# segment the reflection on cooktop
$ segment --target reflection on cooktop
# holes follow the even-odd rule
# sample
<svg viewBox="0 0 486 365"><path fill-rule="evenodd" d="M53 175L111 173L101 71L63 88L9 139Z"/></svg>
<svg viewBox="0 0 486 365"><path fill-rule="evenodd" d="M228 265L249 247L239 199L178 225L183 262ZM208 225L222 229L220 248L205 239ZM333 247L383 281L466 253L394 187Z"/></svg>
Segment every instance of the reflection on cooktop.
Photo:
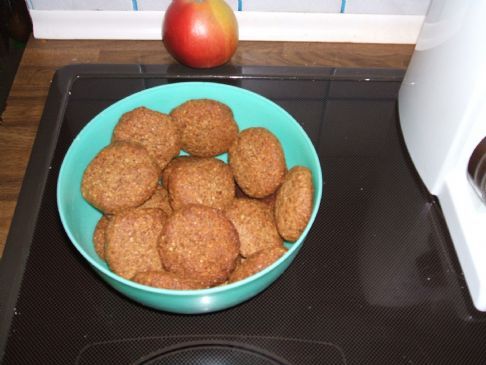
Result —
<svg viewBox="0 0 486 365"><path fill-rule="evenodd" d="M152 364L216 365L214 364L236 365L240 364L275 365L307 364L318 358L322 364L346 364L345 357L340 348L333 344L316 341L309 341L287 338L276 338L260 336L179 336L155 338L141 338L127 339L90 344L84 348L78 356L76 364L92 364L101 358L109 358L114 363Z"/></svg>

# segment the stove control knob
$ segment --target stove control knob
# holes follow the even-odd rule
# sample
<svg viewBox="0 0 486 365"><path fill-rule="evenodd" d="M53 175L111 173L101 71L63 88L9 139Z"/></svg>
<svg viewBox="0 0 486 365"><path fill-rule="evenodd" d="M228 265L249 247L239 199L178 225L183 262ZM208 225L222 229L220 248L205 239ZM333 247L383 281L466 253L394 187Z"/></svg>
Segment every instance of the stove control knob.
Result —
<svg viewBox="0 0 486 365"><path fill-rule="evenodd" d="M486 205L486 137L484 137L474 150L470 158L468 165L468 176L470 181L482 200Z"/></svg>

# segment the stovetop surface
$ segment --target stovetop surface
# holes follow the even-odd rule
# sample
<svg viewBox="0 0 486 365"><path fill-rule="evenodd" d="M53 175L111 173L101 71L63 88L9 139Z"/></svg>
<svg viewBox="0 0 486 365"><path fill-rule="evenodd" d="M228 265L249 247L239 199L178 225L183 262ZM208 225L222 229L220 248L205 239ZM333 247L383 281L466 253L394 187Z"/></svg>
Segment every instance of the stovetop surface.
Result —
<svg viewBox="0 0 486 365"><path fill-rule="evenodd" d="M4 364L92 364L96 363L185 364L406 364L482 363L486 357L486 316L473 308L438 202L425 190L410 161L401 137L397 111L397 94L404 72L395 70L305 68L225 67L210 72L190 70L176 66L115 65L77 65L58 70L51 87L0 268L0 343ZM256 297L236 307L216 313L200 315L175 315L146 308L120 295L104 283L69 242L60 222L55 198L58 173L63 157L76 134L100 111L125 96L156 85L195 80L221 82L255 91L279 104L297 119L308 133L319 154L323 171L323 198L317 219L294 263L272 286Z"/></svg>

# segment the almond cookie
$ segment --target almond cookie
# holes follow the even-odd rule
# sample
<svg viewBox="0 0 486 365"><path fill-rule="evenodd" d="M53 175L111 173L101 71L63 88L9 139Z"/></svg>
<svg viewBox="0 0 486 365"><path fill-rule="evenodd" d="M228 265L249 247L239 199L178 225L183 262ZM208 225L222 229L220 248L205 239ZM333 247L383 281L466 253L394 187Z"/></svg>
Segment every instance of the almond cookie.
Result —
<svg viewBox="0 0 486 365"><path fill-rule="evenodd" d="M105 259L111 270L115 273L127 279L131 279L136 273L146 271L155 271L162 270L162 266L158 252L157 246L159 237L162 231L164 224L168 216L159 209L149 208L151 209L132 209L121 212L113 217L108 225L106 232Z"/></svg>
<svg viewBox="0 0 486 365"><path fill-rule="evenodd" d="M274 193L281 184L286 171L286 165L284 153L281 145L277 138L268 130L264 128L257 127L247 129L241 132L229 150L229 163L233 172L236 182L246 195L256 198L262 198Z"/></svg>
<svg viewBox="0 0 486 365"><path fill-rule="evenodd" d="M282 246L278 247L268 248L258 251L250 256L245 260L242 260L236 268L232 273L229 278L229 282L232 283L238 281L255 274L269 266L283 255L287 250Z"/></svg>
<svg viewBox="0 0 486 365"><path fill-rule="evenodd" d="M129 141L139 143L146 148L150 155L158 165L161 171L168 163L171 159L179 154L181 146L179 131L174 122L170 116L144 107L139 107L123 115L114 129L112 139L114 141Z"/></svg>
<svg viewBox="0 0 486 365"><path fill-rule="evenodd" d="M199 281L187 278L165 271L149 271L147 272L140 272L134 275L132 280L141 284L158 288L181 290L203 289Z"/></svg>
<svg viewBox="0 0 486 365"><path fill-rule="evenodd" d="M89 164L84 173L81 186L82 194L86 200L98 209L105 213L112 213L141 205L153 195L158 183L159 169L142 145L126 142L115 142L102 150Z"/></svg>
<svg viewBox="0 0 486 365"><path fill-rule="evenodd" d="M278 231L285 240L292 242L296 241L300 236L306 227L312 213L314 189L312 179L312 173L308 168L301 166L294 166L287 174L282 185L277 192L274 211Z"/></svg>
<svg viewBox="0 0 486 365"><path fill-rule="evenodd" d="M253 199L240 199L234 199L232 204L224 211L225 216L233 223L239 235L240 245L240 253L243 257L247 257L265 248L278 247L282 246L283 242L276 228L273 212L269 206L263 202Z"/></svg>
<svg viewBox="0 0 486 365"><path fill-rule="evenodd" d="M239 243L238 234L232 223L219 210L201 205L187 205L173 213L168 219L159 240L159 251L162 264L166 270L180 276L196 280L203 286L214 286L224 283L235 267L239 251Z"/></svg>
<svg viewBox="0 0 486 365"><path fill-rule="evenodd" d="M207 157L213 157L228 151L230 146L236 138L238 131L238 126L233 117L232 110L226 105L215 100L207 99L194 99L186 102L175 108L170 114L176 122L181 132L182 149L194 156Z"/></svg>
<svg viewBox="0 0 486 365"><path fill-rule="evenodd" d="M223 209L231 204L235 196L235 185L232 173L230 167L221 160L214 158L199 158L187 161L174 168L171 173L168 186L170 204L174 210L179 209L184 205L193 204L200 204L219 209Z"/></svg>

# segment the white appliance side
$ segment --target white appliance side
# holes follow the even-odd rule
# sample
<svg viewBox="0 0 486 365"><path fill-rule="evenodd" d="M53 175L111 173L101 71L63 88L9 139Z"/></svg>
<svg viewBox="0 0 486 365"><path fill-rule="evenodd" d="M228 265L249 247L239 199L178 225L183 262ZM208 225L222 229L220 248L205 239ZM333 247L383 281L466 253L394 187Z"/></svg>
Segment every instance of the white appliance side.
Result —
<svg viewBox="0 0 486 365"><path fill-rule="evenodd" d="M467 178L467 166L473 150L486 134L486 48L483 43L486 32L486 1L445 0L432 2L419 37L416 48L399 93L399 112L401 126L407 148L418 172L430 192L438 197L471 297L476 308L486 312L486 266L484 262L486 255L486 208Z"/></svg>
<svg viewBox="0 0 486 365"><path fill-rule="evenodd" d="M476 104L486 106L486 47L484 47L484 36L486 32L486 1L477 1L449 0L445 1L432 1L417 42L416 47L399 93L399 113L403 135L410 155L423 181L432 194L437 195L445 181L446 175L457 162L457 155L467 142L470 130L477 121L475 114L477 110Z"/></svg>

